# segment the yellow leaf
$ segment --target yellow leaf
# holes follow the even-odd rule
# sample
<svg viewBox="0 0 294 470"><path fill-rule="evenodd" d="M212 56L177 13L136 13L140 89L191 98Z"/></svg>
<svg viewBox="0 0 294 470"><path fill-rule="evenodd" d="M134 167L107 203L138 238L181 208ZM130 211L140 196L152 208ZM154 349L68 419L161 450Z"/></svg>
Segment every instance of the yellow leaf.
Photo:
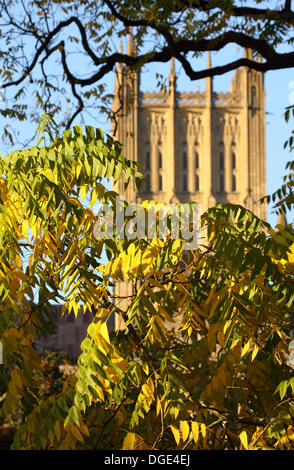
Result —
<svg viewBox="0 0 294 470"><path fill-rule="evenodd" d="M129 432L124 439L123 444L122 450L133 450L135 449L136 441L136 435L137 434Z"/></svg>
<svg viewBox="0 0 294 470"><path fill-rule="evenodd" d="M181 429L183 442L185 442L187 439L189 435L190 431L189 423L186 421L181 421L180 423L180 427Z"/></svg>
<svg viewBox="0 0 294 470"><path fill-rule="evenodd" d="M102 384L104 389L107 393L112 394L112 390L110 384L110 382L106 379L104 377L100 376L99 379Z"/></svg>
<svg viewBox="0 0 294 470"><path fill-rule="evenodd" d="M177 408L173 408L174 412L174 418L177 419L179 413L179 409ZM167 401L166 403L168 403Z"/></svg>
<svg viewBox="0 0 294 470"><path fill-rule="evenodd" d="M148 388L153 395L154 392L154 385L153 381L151 377L149 377L146 384L147 384Z"/></svg>
<svg viewBox="0 0 294 470"><path fill-rule="evenodd" d="M110 313L109 309L105 308L100 308L102 309L99 309L96 315L99 318L104 318L110 315Z"/></svg>
<svg viewBox="0 0 294 470"><path fill-rule="evenodd" d="M220 302L219 298L217 297L212 304L209 310L209 314L208 317L209 319L212 318L218 305Z"/></svg>
<svg viewBox="0 0 294 470"><path fill-rule="evenodd" d="M247 353L250 346L251 340L252 339L248 340L246 344L245 345L242 350L240 358L241 357L242 357Z"/></svg>
<svg viewBox="0 0 294 470"><path fill-rule="evenodd" d="M215 232L213 230L210 234L209 238L210 242L215 236Z"/></svg>
<svg viewBox="0 0 294 470"><path fill-rule="evenodd" d="M151 247L143 253L141 264L141 269L142 267L143 274L146 274L152 267L158 255L158 251L156 247Z"/></svg>
<svg viewBox="0 0 294 470"><path fill-rule="evenodd" d="M251 360L252 362L255 358L259 350L259 347L255 344L252 352Z"/></svg>
<svg viewBox="0 0 294 470"><path fill-rule="evenodd" d="M127 254L129 254L132 258L135 254L136 247L134 243L130 244L127 250Z"/></svg>
<svg viewBox="0 0 294 470"><path fill-rule="evenodd" d="M24 220L22 224L22 231L25 238L28 239L28 221L26 220Z"/></svg>
<svg viewBox="0 0 294 470"><path fill-rule="evenodd" d="M105 322L98 322L97 326L99 325L100 327L99 332L108 343L110 343L109 335L108 332L107 323Z"/></svg>
<svg viewBox="0 0 294 470"><path fill-rule="evenodd" d="M223 332L224 332L225 335L226 333L226 332L230 326L232 321L233 320L230 320L226 321Z"/></svg>
<svg viewBox="0 0 294 470"><path fill-rule="evenodd" d="M127 371L126 370L128 366L128 361L123 359L124 358L119 357L117 358L113 358L112 361L115 365L123 371ZM126 401L125 402L126 404Z"/></svg>
<svg viewBox="0 0 294 470"><path fill-rule="evenodd" d="M210 292L207 298L203 304L203 309L206 310L209 304L213 298L215 294L216 288L214 287L213 286L210 290Z"/></svg>
<svg viewBox="0 0 294 470"><path fill-rule="evenodd" d="M142 254L139 250L133 259L132 264L132 271L136 273L139 269L141 265L141 258Z"/></svg>
<svg viewBox="0 0 294 470"><path fill-rule="evenodd" d="M194 442L197 443L199 436L199 423L195 422L192 422L191 426Z"/></svg>
<svg viewBox="0 0 294 470"><path fill-rule="evenodd" d="M153 245L160 248L164 246L164 241L158 238L156 238L152 240L151 245Z"/></svg>
<svg viewBox="0 0 294 470"><path fill-rule="evenodd" d="M152 285L162 290L163 288L164 290L164 286L159 282L155 279L149 278L148 280L148 284L151 285ZM145 252L143 256L144 258L144 256L146 252Z"/></svg>
<svg viewBox="0 0 294 470"><path fill-rule="evenodd" d="M117 257L113 262L111 270L111 274L114 276L118 276L120 274L122 262L122 258L121 257Z"/></svg>
<svg viewBox="0 0 294 470"><path fill-rule="evenodd" d="M289 263L294 263L294 253L291 253L287 252L287 255Z"/></svg>
<svg viewBox="0 0 294 470"><path fill-rule="evenodd" d="M114 262L110 261L105 264L104 274L105 276L109 276L111 274L111 270L113 263Z"/></svg>
<svg viewBox="0 0 294 470"><path fill-rule="evenodd" d="M84 200L87 194L88 190L88 185L82 185L80 189L80 196L82 201Z"/></svg>
<svg viewBox="0 0 294 470"><path fill-rule="evenodd" d="M180 441L180 433L178 429L173 425L170 425L171 430L173 434L175 440L177 444L178 445Z"/></svg>
<svg viewBox="0 0 294 470"><path fill-rule="evenodd" d="M233 349L240 341L240 339L239 338L235 338L232 343L231 346L230 350L231 349Z"/></svg>
<svg viewBox="0 0 294 470"><path fill-rule="evenodd" d="M248 442L247 435L246 431L242 431L239 436L241 442L243 446L247 451L248 448Z"/></svg>
<svg viewBox="0 0 294 470"><path fill-rule="evenodd" d="M94 188L91 193L90 204L90 208L92 207L97 200L98 198L97 192L96 188Z"/></svg>
<svg viewBox="0 0 294 470"><path fill-rule="evenodd" d="M206 425L203 423L200 424L201 432L204 439L206 436Z"/></svg>
<svg viewBox="0 0 294 470"><path fill-rule="evenodd" d="M129 274L129 269L131 261L131 256L129 254L122 256L122 270L126 275Z"/></svg>
<svg viewBox="0 0 294 470"><path fill-rule="evenodd" d="M182 240L178 239L177 239L173 242L172 247L172 253L176 253L180 251L181 251L182 247L182 242L183 244Z"/></svg>
<svg viewBox="0 0 294 470"><path fill-rule="evenodd" d="M97 269L97 271L101 274L102 274L105 267L102 263Z"/></svg>
<svg viewBox="0 0 294 470"><path fill-rule="evenodd" d="M97 392L101 400L104 401L104 394L102 389L99 385L95 385L95 389Z"/></svg>
<svg viewBox="0 0 294 470"><path fill-rule="evenodd" d="M156 416L158 416L161 410L161 403L159 397L157 397L156 404Z"/></svg>

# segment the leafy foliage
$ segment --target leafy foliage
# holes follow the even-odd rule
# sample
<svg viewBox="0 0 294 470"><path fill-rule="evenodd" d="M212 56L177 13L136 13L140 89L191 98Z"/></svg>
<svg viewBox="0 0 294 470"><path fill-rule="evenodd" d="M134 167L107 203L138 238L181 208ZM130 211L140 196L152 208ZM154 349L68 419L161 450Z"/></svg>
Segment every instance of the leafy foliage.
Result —
<svg viewBox="0 0 294 470"><path fill-rule="evenodd" d="M1 387L6 389L1 398L1 417L11 417L17 408L21 410L22 421L13 443L14 449L293 449L293 371L288 360L289 348L293 327L294 232L292 226L273 228L240 205L223 204L208 210L202 217L202 245L194 251L183 251L184 238L96 239L92 230L97 218L91 209L96 201L113 203L116 195L104 187L102 178L124 177L126 186L131 179L139 184L141 178L135 164L122 157L120 144L96 129L76 127L44 146L42 133L38 145L30 149L14 152L1 160L1 276L0 280L1 302L0 331L4 349L4 363L0 368ZM81 315L81 306L93 312L93 321L81 346L77 376L67 377L61 389L36 401L44 364L33 347L38 338L50 325L50 302L61 300L66 311ZM112 293L112 284L127 279L133 286L132 295L120 298ZM107 321L115 314L124 322L124 329L110 332ZM40 129L54 133L54 123L45 117ZM146 211L157 203L145 201L143 206ZM101 254L105 247L109 259L102 263Z"/></svg>

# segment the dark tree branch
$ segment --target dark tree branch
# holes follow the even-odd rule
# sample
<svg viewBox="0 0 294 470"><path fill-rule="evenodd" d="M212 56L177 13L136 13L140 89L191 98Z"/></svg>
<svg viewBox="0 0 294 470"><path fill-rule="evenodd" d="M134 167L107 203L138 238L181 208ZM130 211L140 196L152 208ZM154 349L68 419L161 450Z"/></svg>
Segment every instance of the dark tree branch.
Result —
<svg viewBox="0 0 294 470"><path fill-rule="evenodd" d="M42 41L41 46L37 49L35 54L31 63L20 78L14 81L8 83L4 83L1 87L5 88L9 86L16 85L20 84L33 70L37 64L40 57L44 51L48 50L49 45L62 29L74 23L78 26L82 39L82 43L85 50L89 55L96 65L100 65L101 61L93 52L89 46L86 35L85 30L79 19L75 17L72 17L67 20L61 22L46 36L45 40ZM52 52L57 49L57 45L50 51ZM64 44L64 40L60 44Z"/></svg>
<svg viewBox="0 0 294 470"><path fill-rule="evenodd" d="M115 53L106 57L98 57L89 46L84 26L77 17L73 17L61 22L50 32L37 50L30 65L19 79L3 84L3 88L20 84L35 68L42 53L47 50L50 43L62 29L73 23L77 26L80 32L84 49L96 66L100 67L98 71L87 79L78 78L71 73L67 65L65 51L65 44L63 40L47 52L46 59L56 50L60 49L63 68L69 82L73 85L77 84L84 86L94 84L115 68L116 63L121 63L134 68L137 64L156 62L167 62L174 56L181 62L186 73L193 81L208 76L219 75L235 69L241 66L247 66L259 71L274 70L280 68L287 68L294 63L294 53L279 54L264 39L258 39L240 32L229 31L213 39L193 40L184 39L174 40L167 26L157 25L155 21L141 20L130 20L118 13L109 0L104 0L113 15L123 23L125 27L136 26L148 26L163 36L167 42L167 46L163 47L161 51L144 54L135 57L119 53ZM183 55L190 52L219 51L231 42L244 47L252 48L268 61L262 63L243 58L220 67L216 67L209 70L194 71L190 63ZM83 107L79 98L79 108Z"/></svg>
<svg viewBox="0 0 294 470"><path fill-rule="evenodd" d="M78 93L76 92L76 88L74 83L72 83L71 86L72 92L75 97L78 101L78 106L76 110L72 115L68 121L66 127L66 129L69 129L71 126L75 118L83 111L84 107L84 103L82 99Z"/></svg>
<svg viewBox="0 0 294 470"><path fill-rule="evenodd" d="M236 17L251 17L254 19L258 19L268 17L268 18L272 17L273 18L291 22L294 18L294 12L291 11L291 0L286 0L284 9L278 10L270 8L242 7L230 6L223 5L224 10L230 15ZM194 1L186 0L179 0L179 4L175 8L175 12L181 12L185 8L190 8L208 13L218 8L214 5L212 6L209 0L198 0Z"/></svg>
<svg viewBox="0 0 294 470"><path fill-rule="evenodd" d="M285 5L284 10L290 12L291 10L291 0L286 0L285 3Z"/></svg>
<svg viewBox="0 0 294 470"><path fill-rule="evenodd" d="M66 75L71 84L78 84L82 86L90 85L98 81L108 73L114 69L116 63L124 63L125 65L133 67L140 63L162 62L166 62L170 60L172 56L176 57L182 64L188 76L193 80L209 76L218 75L234 69L242 65L246 65L258 70L264 71L279 68L285 59L291 60L294 65L294 55L276 53L274 49L264 39L257 39L242 33L231 31L225 33L216 38L201 40L174 40L171 34L166 26L157 25L154 21L150 22L146 20L130 20L124 17L117 12L109 0L104 0L111 10L112 14L116 16L126 27L135 26L148 26L156 31L164 37L168 45L164 47L158 52L143 54L136 57L126 55L126 54L115 53L107 57L98 57L92 50L89 45L84 27L78 18L72 17L65 21L60 22L48 35L36 52L30 65L19 79L3 84L3 88L15 85L19 85L33 70L37 64L42 53L47 50L50 43L58 34L62 29L73 23L77 26L80 32L84 49L96 66L101 66L97 72L87 79L81 79L71 74L66 62L66 58L64 50L65 46L64 41L61 42L47 53L46 58L56 50L60 48L62 56L62 64ZM244 47L248 47L253 49L260 53L268 61L263 65L254 61L242 60L233 62L222 67L218 67L207 71L195 72L186 58L181 54L191 52L218 51L230 43L234 43Z"/></svg>
<svg viewBox="0 0 294 470"><path fill-rule="evenodd" d="M17 326L17 328L18 330L24 328L30 321L32 316L35 311L49 302L49 300L56 299L58 296L60 299L60 294L59 296L58 292L53 292L53 293L46 298L46 299L35 305L31 307L30 311L25 313L27 314L27 317L25 321L24 319L24 322ZM49 304L51 307L53 306Z"/></svg>

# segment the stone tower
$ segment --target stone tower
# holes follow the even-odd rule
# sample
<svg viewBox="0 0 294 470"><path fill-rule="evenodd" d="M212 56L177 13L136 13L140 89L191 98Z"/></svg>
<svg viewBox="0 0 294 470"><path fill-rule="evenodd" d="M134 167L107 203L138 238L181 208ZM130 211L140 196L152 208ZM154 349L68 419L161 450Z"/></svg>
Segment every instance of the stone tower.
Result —
<svg viewBox="0 0 294 470"><path fill-rule="evenodd" d="M258 203L259 199L266 194L265 147L265 95L263 74L246 68L238 69L231 83L230 92L216 94L213 90L213 78L206 78L206 90L201 94L197 87L195 92L177 92L174 64L172 60L169 77L170 85L169 92L140 92L140 78L139 73L128 71L123 65L118 67L115 88L114 110L121 106L121 110L118 114L115 137L122 143L125 156L142 164L145 168L144 175L149 183L138 193L131 184L125 193L122 181L115 188L129 203L145 199L153 199L164 202L182 202L195 201L200 202L203 211L215 204L222 202L240 203L253 211L262 218L266 219L266 206ZM132 36L129 37L128 54L132 49ZM251 55L251 51L246 51L246 55ZM211 59L208 54L208 67Z"/></svg>
<svg viewBox="0 0 294 470"><path fill-rule="evenodd" d="M140 88L140 73L129 71L125 66L119 65L115 85L114 112L119 109L115 137L122 143L124 155L128 158L139 162L145 167L144 174L148 183L138 193L133 184L124 192L122 180L115 188L128 202L140 202L145 199L171 203L195 201L201 203L202 213L209 207L222 202L229 202L243 205L260 217L266 220L266 205L257 203L266 193L265 110L265 95L263 74L245 67L237 70L231 83L229 92L216 93L213 89L213 78L206 78L206 90L200 93L197 85L195 92L181 92L177 90L174 64L172 59L170 70L168 91L141 93ZM116 287L116 294L127 295L128 287L120 282ZM132 35L129 36L128 53L135 54ZM252 57L252 52L246 49L245 56ZM210 66L210 54L208 54L208 69Z"/></svg>

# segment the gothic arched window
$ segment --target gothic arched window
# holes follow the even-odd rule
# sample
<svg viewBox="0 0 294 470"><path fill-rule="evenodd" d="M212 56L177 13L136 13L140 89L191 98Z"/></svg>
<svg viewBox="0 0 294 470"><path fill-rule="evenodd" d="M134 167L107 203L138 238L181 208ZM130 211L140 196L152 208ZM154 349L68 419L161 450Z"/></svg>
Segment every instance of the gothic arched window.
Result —
<svg viewBox="0 0 294 470"><path fill-rule="evenodd" d="M150 167L150 153L148 150L146 153L146 162L145 160L146 169L148 169L149 171Z"/></svg>
<svg viewBox="0 0 294 470"><path fill-rule="evenodd" d="M222 174L220 175L219 184L220 192L224 192L224 175Z"/></svg>
<svg viewBox="0 0 294 470"><path fill-rule="evenodd" d="M195 182L195 191L199 191L199 177L200 176L196 175Z"/></svg>
<svg viewBox="0 0 294 470"><path fill-rule="evenodd" d="M199 169L199 156L198 152L195 152L195 168L198 169Z"/></svg>
<svg viewBox="0 0 294 470"><path fill-rule="evenodd" d="M224 169L224 153L222 152L220 152L219 159L219 169Z"/></svg>
<svg viewBox="0 0 294 470"><path fill-rule="evenodd" d="M162 167L162 156L161 152L159 152L158 157L158 168L161 169Z"/></svg>
<svg viewBox="0 0 294 470"><path fill-rule="evenodd" d="M232 154L232 169L236 169L236 156L234 152Z"/></svg>
<svg viewBox="0 0 294 470"><path fill-rule="evenodd" d="M158 190L161 191L162 191L162 175L159 175Z"/></svg>
<svg viewBox="0 0 294 470"><path fill-rule="evenodd" d="M236 190L236 176L234 175L232 175L232 191L235 192Z"/></svg>
<svg viewBox="0 0 294 470"><path fill-rule="evenodd" d="M183 176L183 191L187 192L185 191L187 191L187 176L185 173Z"/></svg>
<svg viewBox="0 0 294 470"><path fill-rule="evenodd" d="M255 86L252 86L251 89L251 102L252 112L252 116L255 116L256 112L257 104L257 91Z"/></svg>
<svg viewBox="0 0 294 470"><path fill-rule="evenodd" d="M187 153L188 152L184 151L183 156L183 169L187 169Z"/></svg>

